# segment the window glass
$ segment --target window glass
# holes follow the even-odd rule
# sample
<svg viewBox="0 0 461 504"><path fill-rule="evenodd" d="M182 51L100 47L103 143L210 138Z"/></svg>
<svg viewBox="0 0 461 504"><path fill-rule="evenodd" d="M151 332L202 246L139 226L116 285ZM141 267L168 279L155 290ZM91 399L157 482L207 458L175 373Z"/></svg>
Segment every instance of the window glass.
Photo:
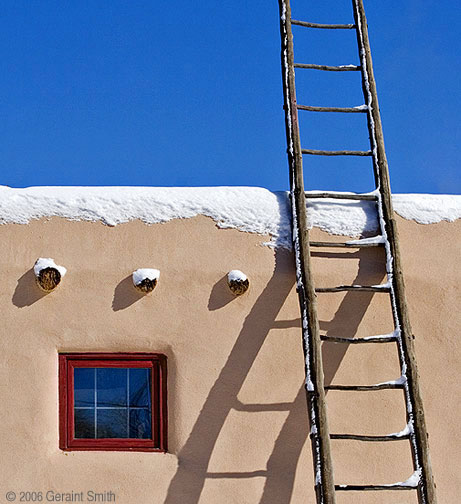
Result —
<svg viewBox="0 0 461 504"><path fill-rule="evenodd" d="M98 368L96 371L97 407L127 407L128 371L127 369L119 368Z"/></svg>
<svg viewBox="0 0 461 504"><path fill-rule="evenodd" d="M151 439L152 435L151 384L152 377L150 368L124 368L114 367L92 368L74 367L74 432L75 438L85 439L120 438Z"/></svg>
<svg viewBox="0 0 461 504"><path fill-rule="evenodd" d="M96 421L97 427L97 438L128 438L127 412L127 408L105 409L98 408L97 411Z"/></svg>
<svg viewBox="0 0 461 504"><path fill-rule="evenodd" d="M150 407L151 396L150 377L150 369L137 368L133 369L130 369L130 405L138 407Z"/></svg>
<svg viewBox="0 0 461 504"><path fill-rule="evenodd" d="M95 438L95 425L94 418L95 412L94 408L85 409L81 409L75 408L75 438Z"/></svg>
<svg viewBox="0 0 461 504"><path fill-rule="evenodd" d="M94 407L95 374L94 369L88 368L76 368L74 374L74 403L76 407Z"/></svg>
<svg viewBox="0 0 461 504"><path fill-rule="evenodd" d="M130 433L129 437L132 438L149 439L151 435L151 417L150 412L146 409L130 409Z"/></svg>

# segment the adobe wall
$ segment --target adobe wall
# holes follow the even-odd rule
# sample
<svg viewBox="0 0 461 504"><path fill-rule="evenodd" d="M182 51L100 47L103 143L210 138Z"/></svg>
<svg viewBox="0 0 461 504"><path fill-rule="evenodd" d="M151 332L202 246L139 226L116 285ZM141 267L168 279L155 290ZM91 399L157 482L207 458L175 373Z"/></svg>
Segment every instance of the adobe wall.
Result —
<svg viewBox="0 0 461 504"><path fill-rule="evenodd" d="M137 221L113 227L87 222L71 222L59 218L0 226L1 386L0 440L3 458L0 499L8 492L41 491L67 492L112 491L120 504L253 504L314 503L312 465L303 384L303 360L300 342L299 315L291 253L259 245L268 237L217 228L212 219L199 217L148 226ZM461 483L461 450L457 436L461 405L455 400L459 391L457 376L461 368L459 267L461 221L422 226L399 218L404 266L435 472L440 502L455 504ZM169 453L89 452L62 452L58 446L58 352L164 352L168 357ZM337 483L389 483L405 480L412 472L408 441L375 444L352 441L332 441ZM398 391L360 393L328 392L331 432L380 434L400 431L405 425L402 394ZM353 337L392 332L392 322L386 294L351 293L318 295L321 330L327 334ZM325 343L324 354L327 383L366 384L395 379L400 375L394 344L342 346ZM371 250L339 252L335 249L317 249L314 257L317 286L383 282L381 251ZM46 295L35 286L32 268L37 257L52 257L69 271L56 291ZM417 503L413 492L339 495L337 504ZM160 282L153 294L142 298L131 285L131 272L139 267L160 268ZM244 296L235 299L226 287L225 274L236 267L250 276L250 289ZM325 239L326 235L314 229L313 238Z"/></svg>

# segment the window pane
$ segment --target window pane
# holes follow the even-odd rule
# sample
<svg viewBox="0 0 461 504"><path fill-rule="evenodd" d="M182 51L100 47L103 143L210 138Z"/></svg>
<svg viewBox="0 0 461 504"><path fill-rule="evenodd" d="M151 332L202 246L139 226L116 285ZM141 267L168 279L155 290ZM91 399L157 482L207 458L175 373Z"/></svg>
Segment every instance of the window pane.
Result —
<svg viewBox="0 0 461 504"><path fill-rule="evenodd" d="M95 438L95 409L75 409L74 414L75 438Z"/></svg>
<svg viewBox="0 0 461 504"><path fill-rule="evenodd" d="M97 368L97 375L96 383L97 391L97 407L127 407L127 369L119 368Z"/></svg>
<svg viewBox="0 0 461 504"><path fill-rule="evenodd" d="M151 370L147 368L130 368L129 373L130 397L130 407L150 407L151 387L150 388L151 376Z"/></svg>
<svg viewBox="0 0 461 504"><path fill-rule="evenodd" d="M152 439L151 415L151 411L148 409L136 409L134 410L130 410L130 438L147 439Z"/></svg>
<svg viewBox="0 0 461 504"><path fill-rule="evenodd" d="M128 438L127 409L123 408L121 409L97 409L97 438Z"/></svg>
<svg viewBox="0 0 461 504"><path fill-rule="evenodd" d="M94 381L95 375L94 368L74 368L74 405L77 407L94 407L95 394L94 387Z"/></svg>
<svg viewBox="0 0 461 504"><path fill-rule="evenodd" d="M117 438L152 439L152 414L151 410L152 392L151 388L152 368L117 368L105 367L103 368L74 368L74 404L75 438Z"/></svg>

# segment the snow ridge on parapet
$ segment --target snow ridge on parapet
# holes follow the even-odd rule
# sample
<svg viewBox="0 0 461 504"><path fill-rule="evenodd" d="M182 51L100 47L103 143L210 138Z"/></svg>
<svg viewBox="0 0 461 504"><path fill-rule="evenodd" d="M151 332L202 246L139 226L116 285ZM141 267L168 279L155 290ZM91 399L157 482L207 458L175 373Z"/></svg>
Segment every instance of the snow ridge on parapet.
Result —
<svg viewBox="0 0 461 504"><path fill-rule="evenodd" d="M19 189L0 186L0 223L14 223L25 224L34 219L60 217L71 220L99 221L112 226L138 219L148 224L160 223L179 218L189 218L199 215L211 217L220 228L233 228L252 233L271 236L271 241L264 244L279 247L291 248L291 230L288 192L273 192L257 187L186 187L172 188L142 187L34 187ZM372 234L378 229L378 225L374 201L366 201L327 199L309 199L308 212L310 224L332 234L348 236L358 236ZM461 218L461 195L401 194L395 194L393 198L394 209L402 217L423 224L435 223L443 220L452 221Z"/></svg>

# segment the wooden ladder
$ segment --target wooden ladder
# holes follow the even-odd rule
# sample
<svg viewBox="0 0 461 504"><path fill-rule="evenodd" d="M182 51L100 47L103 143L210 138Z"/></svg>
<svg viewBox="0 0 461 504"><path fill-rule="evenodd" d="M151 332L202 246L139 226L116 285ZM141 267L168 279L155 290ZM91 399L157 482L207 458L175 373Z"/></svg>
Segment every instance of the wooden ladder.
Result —
<svg viewBox="0 0 461 504"><path fill-rule="evenodd" d="M310 422L317 502L321 504L334 504L337 491L369 491L416 490L419 504L436 504L435 488L429 455L428 440L417 371L412 332L407 309L396 225L393 215L388 169L368 35L367 23L362 0L352 0L355 24L321 24L291 19L290 0L279 0L282 53L282 69L287 146L290 175L293 239L296 264L297 288L301 312L306 378L305 384ZM402 433L384 436L369 436L350 434L330 434L325 399L325 390L342 390L365 391L397 388L403 390L406 404L407 427ZM397 438L410 440L414 470L413 474L406 482L384 485L335 484L330 449L330 439L351 439L372 442L392 441ZM389 294L393 310L394 332L386 337L348 338L320 336L316 302L316 292L336 292L350 290L381 292ZM332 341L340 344L381 343L393 342L397 345L401 371L401 379L370 386L325 386L321 355L321 340ZM381 233L375 238L346 243L309 242L306 213L306 197L364 200L375 200ZM386 284L373 286L349 285L319 289L314 288L311 270L310 250L311 246L322 247L342 246L346 247L385 246L387 279ZM370 151L321 151L301 147L298 117L298 110L314 112L367 113ZM342 193L304 193L303 155L344 156L371 156L376 189L370 194ZM295 68L325 71L360 71L365 105L348 108L298 105L296 99ZM356 30L360 64L337 66L294 63L292 24L309 29L325 29Z"/></svg>

